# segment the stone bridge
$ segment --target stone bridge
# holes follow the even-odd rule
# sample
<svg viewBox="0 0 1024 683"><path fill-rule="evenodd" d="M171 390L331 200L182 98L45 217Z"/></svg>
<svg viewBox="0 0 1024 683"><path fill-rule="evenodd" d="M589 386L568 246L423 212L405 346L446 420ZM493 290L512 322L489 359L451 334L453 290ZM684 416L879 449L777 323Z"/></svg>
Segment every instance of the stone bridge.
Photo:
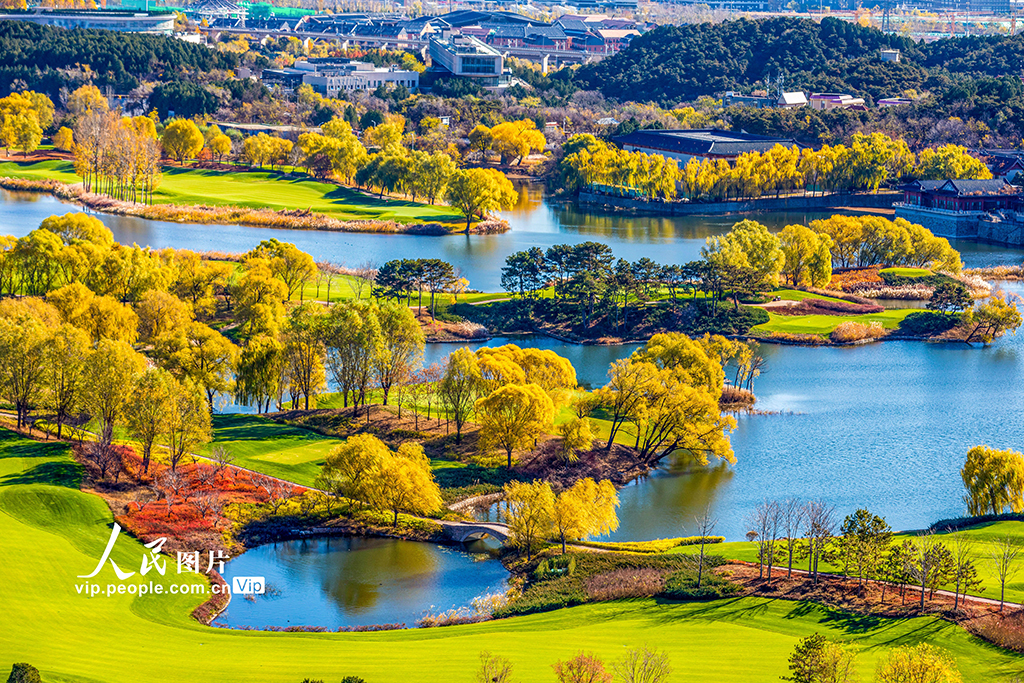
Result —
<svg viewBox="0 0 1024 683"><path fill-rule="evenodd" d="M459 542L467 542L481 539L488 536L503 544L507 540L509 533L507 525L494 522L460 522L442 521L441 523L445 530L446 535L452 540Z"/></svg>

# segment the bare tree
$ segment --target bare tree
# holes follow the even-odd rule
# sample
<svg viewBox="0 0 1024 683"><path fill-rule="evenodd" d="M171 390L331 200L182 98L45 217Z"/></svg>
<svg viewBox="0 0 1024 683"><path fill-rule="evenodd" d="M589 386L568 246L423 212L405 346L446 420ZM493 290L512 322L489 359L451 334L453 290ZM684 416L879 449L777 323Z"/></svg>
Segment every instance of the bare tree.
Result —
<svg viewBox="0 0 1024 683"><path fill-rule="evenodd" d="M193 497L192 504L197 510L202 518L207 518L212 514L219 513L222 507L219 495L215 491L206 490L197 492Z"/></svg>
<svg viewBox="0 0 1024 683"><path fill-rule="evenodd" d="M1000 612L1003 611L1005 599L1005 587L1007 582L1015 577L1019 570L1017 559L1021 552L1021 547L1013 537L1007 535L998 541L991 553L991 563L997 575L1000 586Z"/></svg>
<svg viewBox="0 0 1024 683"><path fill-rule="evenodd" d="M613 670L624 683L662 683L667 680L671 672L668 655L646 645L639 647L630 648L621 659L613 664Z"/></svg>
<svg viewBox="0 0 1024 683"><path fill-rule="evenodd" d="M781 504L781 519L782 527L786 540L786 547L788 558L787 577L791 579L794 557L794 549L796 540L800 533L800 528L804 521L805 509L796 498L790 498Z"/></svg>
<svg viewBox="0 0 1024 683"><path fill-rule="evenodd" d="M955 584L954 612L958 609L960 600L961 588L965 599L968 588L978 585L977 570L973 560L975 548L974 542L964 534L953 534L951 546Z"/></svg>
<svg viewBox="0 0 1024 683"><path fill-rule="evenodd" d="M758 546L759 568L759 578L765 578L765 568L767 568L767 578L770 585L776 543L778 539L782 515L780 506L777 501L765 500L755 508L748 519L748 525L756 535L755 541Z"/></svg>
<svg viewBox="0 0 1024 683"><path fill-rule="evenodd" d="M211 449L209 458L214 464L214 470L215 474L219 474L228 470L234 465L235 457L223 445L216 445Z"/></svg>
<svg viewBox="0 0 1024 683"><path fill-rule="evenodd" d="M704 565L706 540L713 532L718 522L717 518L711 517L710 504L705 506L701 514L696 518L697 532L700 538L700 542L697 583L696 588L700 589L702 581L702 577Z"/></svg>
<svg viewBox="0 0 1024 683"><path fill-rule="evenodd" d="M512 674L513 670L512 663L507 658L492 654L486 651L481 651L480 656L481 664L476 677L477 683L512 683Z"/></svg>
<svg viewBox="0 0 1024 683"><path fill-rule="evenodd" d="M836 525L836 516L834 507L826 504L822 501L810 501L804 507L804 513L803 517L805 525L804 535L808 542L808 571L813 575L813 582L816 586L818 580L818 570L819 562L827 544L832 539Z"/></svg>
<svg viewBox="0 0 1024 683"><path fill-rule="evenodd" d="M367 260L349 271L353 277L350 281L353 292L359 300L363 291L375 281L378 269L376 265L373 261Z"/></svg>
<svg viewBox="0 0 1024 683"><path fill-rule="evenodd" d="M915 537L909 565L909 573L920 589L920 609L924 608L925 596L927 591L939 584L952 563L952 555L946 546L937 539L931 531Z"/></svg>

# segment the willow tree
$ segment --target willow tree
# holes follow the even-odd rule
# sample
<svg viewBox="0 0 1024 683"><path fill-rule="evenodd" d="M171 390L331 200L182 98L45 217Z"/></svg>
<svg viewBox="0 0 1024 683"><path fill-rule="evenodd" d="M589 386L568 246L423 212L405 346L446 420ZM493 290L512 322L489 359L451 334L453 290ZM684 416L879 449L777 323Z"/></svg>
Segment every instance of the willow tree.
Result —
<svg viewBox="0 0 1024 683"><path fill-rule="evenodd" d="M532 384L510 384L497 388L486 397L477 400L475 408L481 427L480 442L483 449L499 448L506 453L508 469L512 468L512 455L514 451L531 447L542 433L552 425L554 416L554 405L549 395L539 385Z"/></svg>

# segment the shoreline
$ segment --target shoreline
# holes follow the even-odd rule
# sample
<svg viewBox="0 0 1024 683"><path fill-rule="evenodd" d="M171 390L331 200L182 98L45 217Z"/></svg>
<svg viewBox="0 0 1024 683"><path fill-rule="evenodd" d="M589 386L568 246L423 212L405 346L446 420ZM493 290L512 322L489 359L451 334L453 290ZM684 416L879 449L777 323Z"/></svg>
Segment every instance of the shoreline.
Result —
<svg viewBox="0 0 1024 683"><path fill-rule="evenodd" d="M393 220L341 220L322 213L300 210L253 209L235 206L226 206L163 204L146 204L116 200L104 195L85 192L80 184L71 185L55 180L34 180L2 176L0 180L0 189L16 192L44 193L91 210L112 215L130 216L151 220L204 225L217 224L230 224L251 227L339 232L423 235L431 236L466 235L466 229L450 229L440 222L403 224ZM510 231L511 225L503 219L492 217L473 225L467 234L499 234Z"/></svg>

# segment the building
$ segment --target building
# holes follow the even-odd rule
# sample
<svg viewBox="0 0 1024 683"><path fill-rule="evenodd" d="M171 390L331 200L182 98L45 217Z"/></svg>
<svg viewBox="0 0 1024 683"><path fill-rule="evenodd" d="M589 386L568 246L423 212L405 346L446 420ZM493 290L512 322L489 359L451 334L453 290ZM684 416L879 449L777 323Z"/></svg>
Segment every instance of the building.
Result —
<svg viewBox="0 0 1024 683"><path fill-rule="evenodd" d="M375 67L373 64L343 59L313 59L306 61L296 61L293 67L282 69L265 69L261 78L266 85L277 85L287 92L293 91L301 84L309 84L316 92L328 97L336 97L340 92L363 91L374 90L382 85L403 86L415 93L419 88L419 73L395 67Z"/></svg>
<svg viewBox="0 0 1024 683"><path fill-rule="evenodd" d="M879 53L881 61L894 62L900 62L900 50L896 49L881 49Z"/></svg>
<svg viewBox="0 0 1024 683"><path fill-rule="evenodd" d="M440 38L431 38L429 45L429 52L432 62L432 69L436 75L447 76L458 76L472 79L484 87L497 87L506 82L503 78L504 63L502 53L475 37L445 31Z"/></svg>
<svg viewBox="0 0 1024 683"><path fill-rule="evenodd" d="M1024 184L1024 151L1011 149L976 150L976 155L983 159L995 179L1003 179L1012 184Z"/></svg>
<svg viewBox="0 0 1024 683"><path fill-rule="evenodd" d="M828 93L813 93L807 101L813 109L821 111L839 108L865 108L865 101L861 98L855 98L848 94Z"/></svg>
<svg viewBox="0 0 1024 683"><path fill-rule="evenodd" d="M0 14L0 21L22 21L70 29L76 28L105 30L134 33L160 33L170 35L174 29L174 13L83 10L55 10L37 9L31 13Z"/></svg>
<svg viewBox="0 0 1024 683"><path fill-rule="evenodd" d="M775 106L775 101L766 96L746 95L732 91L726 91L722 97L724 107L735 106L743 106L755 108L770 108Z"/></svg>
<svg viewBox="0 0 1024 683"><path fill-rule="evenodd" d="M904 201L896 204L896 216L926 227L935 235L952 239L981 239L1009 244L1021 244L1023 233L1015 237L1009 234L1008 228L1024 208L1020 189L1009 184L1003 179L977 180L958 179L954 180L929 180L915 181L903 187ZM998 231L994 226L998 223Z"/></svg>
<svg viewBox="0 0 1024 683"><path fill-rule="evenodd" d="M629 134L612 138L615 143L627 151L657 154L674 159L683 164L694 158L701 159L724 159L732 163L741 154L752 152L766 152L776 145L791 147L799 147L795 140L754 135L746 133L708 129L687 130L639 130Z"/></svg>
<svg viewBox="0 0 1024 683"><path fill-rule="evenodd" d="M777 105L781 108L795 108L805 106L809 103L806 96L802 91L798 91L794 92L783 92L778 96Z"/></svg>

